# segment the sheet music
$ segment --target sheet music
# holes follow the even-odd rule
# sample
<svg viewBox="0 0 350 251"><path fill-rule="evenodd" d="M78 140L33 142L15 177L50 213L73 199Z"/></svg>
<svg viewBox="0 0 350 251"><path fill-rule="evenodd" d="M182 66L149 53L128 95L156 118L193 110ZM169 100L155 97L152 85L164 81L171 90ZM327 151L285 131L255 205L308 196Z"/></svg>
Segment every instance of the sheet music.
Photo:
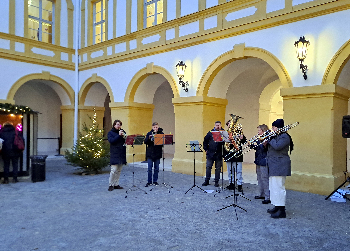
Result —
<svg viewBox="0 0 350 251"><path fill-rule="evenodd" d="M191 152L192 151L200 152L201 151L199 147L199 143L196 139L195 141L190 141Z"/></svg>
<svg viewBox="0 0 350 251"><path fill-rule="evenodd" d="M224 142L229 142L230 143L231 142L229 138L229 135L227 131L220 131L220 133Z"/></svg>

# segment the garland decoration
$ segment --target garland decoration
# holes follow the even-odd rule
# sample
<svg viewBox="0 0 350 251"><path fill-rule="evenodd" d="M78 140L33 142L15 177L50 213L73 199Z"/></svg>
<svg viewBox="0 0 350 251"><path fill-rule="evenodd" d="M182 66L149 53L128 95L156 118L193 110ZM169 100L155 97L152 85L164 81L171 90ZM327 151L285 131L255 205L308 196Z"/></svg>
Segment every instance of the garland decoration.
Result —
<svg viewBox="0 0 350 251"><path fill-rule="evenodd" d="M0 112L4 112L14 114L23 114L36 113L32 109L27 106L18 105L14 105L9 103L0 103Z"/></svg>

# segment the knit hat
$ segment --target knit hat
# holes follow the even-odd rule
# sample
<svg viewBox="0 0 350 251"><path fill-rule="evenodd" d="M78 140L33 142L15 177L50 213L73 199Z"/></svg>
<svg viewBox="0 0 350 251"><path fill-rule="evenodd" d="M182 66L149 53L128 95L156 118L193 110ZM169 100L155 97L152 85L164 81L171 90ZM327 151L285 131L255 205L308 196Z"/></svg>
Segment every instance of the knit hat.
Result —
<svg viewBox="0 0 350 251"><path fill-rule="evenodd" d="M272 126L274 126L278 128L283 128L284 126L284 120L282 119L279 119L275 120L272 124Z"/></svg>

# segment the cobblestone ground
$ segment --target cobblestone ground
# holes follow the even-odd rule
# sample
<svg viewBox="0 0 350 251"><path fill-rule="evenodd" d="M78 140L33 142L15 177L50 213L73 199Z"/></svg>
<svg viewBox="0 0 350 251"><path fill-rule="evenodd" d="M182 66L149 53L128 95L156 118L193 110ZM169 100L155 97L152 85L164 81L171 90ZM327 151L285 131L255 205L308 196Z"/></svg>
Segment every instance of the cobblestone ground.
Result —
<svg viewBox="0 0 350 251"><path fill-rule="evenodd" d="M244 196L238 195L236 205L244 209L232 206L219 210L234 203L231 191L205 193L200 190L203 177L196 177L196 182L199 187L195 187L186 194L185 193L193 184L193 176L168 172L160 172L159 183L164 181L173 187L158 186L144 187L147 180L147 169L129 166L124 167L119 183L125 189L108 192L108 171L102 174L81 176L74 174L77 168L67 165L64 159L46 159L46 180L42 182L32 183L30 179L21 179L19 183L0 186L0 204L1 218L0 250L167 250L350 250L350 202L338 203L325 200L325 196L292 191L287 191L287 219L271 219L266 211L272 205L263 205L260 200L254 199L258 189L256 185L244 184ZM210 185L205 189L214 190L214 186ZM135 181L133 186L133 169Z"/></svg>

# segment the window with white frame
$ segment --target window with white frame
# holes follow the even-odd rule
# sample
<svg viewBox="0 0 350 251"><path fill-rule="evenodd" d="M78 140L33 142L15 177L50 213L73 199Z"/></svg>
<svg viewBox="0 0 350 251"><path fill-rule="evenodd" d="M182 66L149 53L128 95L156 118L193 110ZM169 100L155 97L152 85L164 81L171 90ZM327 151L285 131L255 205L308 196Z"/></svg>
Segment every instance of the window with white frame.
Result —
<svg viewBox="0 0 350 251"><path fill-rule="evenodd" d="M100 43L106 40L106 0L98 0L100 1L96 1L93 5L93 43L95 44Z"/></svg>
<svg viewBox="0 0 350 251"><path fill-rule="evenodd" d="M54 43L54 4L54 0L28 0L28 28L29 38L39 41L50 43Z"/></svg>
<svg viewBox="0 0 350 251"><path fill-rule="evenodd" d="M163 22L163 0L144 0L144 28L150 27L161 23Z"/></svg>

